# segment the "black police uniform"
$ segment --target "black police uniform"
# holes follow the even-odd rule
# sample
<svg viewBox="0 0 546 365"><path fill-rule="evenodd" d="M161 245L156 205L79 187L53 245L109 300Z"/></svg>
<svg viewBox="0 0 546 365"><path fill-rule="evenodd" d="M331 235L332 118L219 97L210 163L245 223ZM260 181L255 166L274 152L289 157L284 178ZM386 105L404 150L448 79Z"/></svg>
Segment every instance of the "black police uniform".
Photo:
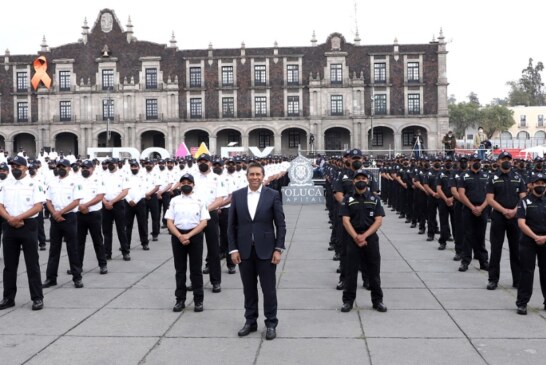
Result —
<svg viewBox="0 0 546 365"><path fill-rule="evenodd" d="M454 230L454 203L449 207L443 199L438 199L438 206L440 225L440 236L439 241L440 245L445 247L447 241L451 236L451 231ZM450 176L450 170L446 170L440 172L437 178L436 186L440 188L445 196L448 198L454 197L451 191L449 182Z"/></svg>

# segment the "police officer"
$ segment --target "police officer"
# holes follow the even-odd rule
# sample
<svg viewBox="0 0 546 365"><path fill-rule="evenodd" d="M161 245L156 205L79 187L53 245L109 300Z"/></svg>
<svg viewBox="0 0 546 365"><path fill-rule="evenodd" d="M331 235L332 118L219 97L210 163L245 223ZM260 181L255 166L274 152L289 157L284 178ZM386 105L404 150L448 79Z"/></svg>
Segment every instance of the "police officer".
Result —
<svg viewBox="0 0 546 365"><path fill-rule="evenodd" d="M174 169L174 160L169 158L165 160L160 160L158 164L159 168L159 179L160 185L159 189L156 194L160 207L160 211L162 211L162 228L166 228L166 220L164 216L169 206L171 197L170 190L176 181L176 177Z"/></svg>
<svg viewBox="0 0 546 365"><path fill-rule="evenodd" d="M459 269L462 272L467 271L472 258L472 251L474 251L474 257L480 261L480 270L488 270L488 253L485 246L485 236L487 221L487 215L484 213L487 206L486 194L486 190L488 179L488 174L481 170L481 157L477 154L473 154L470 159L471 164L470 169L461 176L458 183L458 188L459 198L464 205L463 212L464 238L464 244L463 255Z"/></svg>
<svg viewBox="0 0 546 365"><path fill-rule="evenodd" d="M517 287L520 275L520 269L518 253L518 248L520 236L520 231L517 224L516 215L519 201L526 195L527 189L524 181L518 173L512 170L512 155L504 150L498 157L499 169L490 176L487 187L487 203L492 207L490 232L491 254L489 264L489 281L487 287L488 290L493 290L497 288L500 272L500 263L505 234L506 234L509 246L510 264L512 273L513 287Z"/></svg>
<svg viewBox="0 0 546 365"><path fill-rule="evenodd" d="M145 171L143 174L145 183L145 194L146 216L151 216L152 224L152 241L158 241L158 236L160 232L160 205L156 193L158 192L160 185L159 179L157 174L154 170L154 161L148 160L144 163Z"/></svg>
<svg viewBox="0 0 546 365"><path fill-rule="evenodd" d="M189 257L190 280L193 289L194 301L194 311L199 312L203 311L204 292L203 287L203 274L201 270L203 251L203 229L207 226L207 221L210 217L206 204L200 200L193 192L194 185L194 177L190 174L184 174L180 180L181 195L174 197L171 201L165 216L168 229L172 236L171 240L176 274L176 289L175 293L176 301L173 311L180 312L185 308L186 292L186 280L187 262Z"/></svg>
<svg viewBox="0 0 546 365"><path fill-rule="evenodd" d="M3 298L0 302L0 310L15 306L17 273L21 248L25 259L27 275L33 310L39 310L43 308L43 294L41 284L41 276L39 262L37 228L36 218L45 201L45 197L42 187L32 181L27 173L27 161L22 157L16 155L11 162L13 179L7 180L0 188L0 215L3 219L2 227L3 233L3 255L4 259L3 282Z"/></svg>
<svg viewBox="0 0 546 365"><path fill-rule="evenodd" d="M461 261L464 245L464 233L462 213L464 206L460 198L457 188L458 181L463 174L468 170L468 160L467 156L463 155L458 158L458 165L451 173L449 178L448 185L454 198L453 215L453 235L455 246L455 255L453 258L454 261Z"/></svg>
<svg viewBox="0 0 546 365"><path fill-rule="evenodd" d="M70 266L70 270L75 288L83 288L81 273L82 269L78 251L77 230L77 213L80 200L83 196L80 183L76 177L69 175L72 170L70 161L62 159L57 162L58 178L51 182L46 193L46 205L51 215L50 238L50 246L48 263L46 273L46 279L42 286L46 288L57 285L57 276L63 238L66 242L68 257Z"/></svg>
<svg viewBox="0 0 546 365"><path fill-rule="evenodd" d="M352 308L356 295L358 271L362 260L366 269L370 285L373 308L380 312L386 312L387 308L383 303L383 294L380 284L380 260L379 240L377 232L382 223L382 218L385 214L379 198L373 195L369 189L369 177L371 173L366 170L357 170L354 174L353 182L355 191L345 196L340 209L340 214L343 226L351 241L347 242L346 249L345 272L345 285L342 298L343 302L341 312L349 312Z"/></svg>
<svg viewBox="0 0 546 365"><path fill-rule="evenodd" d="M546 200L544 196L546 188L546 174L538 173L530 177L531 192L520 202L517 213L518 225L522 233L519 245L519 251L521 274L518 289L516 305L517 305L517 313L523 315L527 315L527 305L532 295L535 264L538 258L540 284L544 300L543 304L546 311Z"/></svg>
<svg viewBox="0 0 546 365"><path fill-rule="evenodd" d="M440 227L439 250L445 250L447 241L451 239L451 232L454 228L454 200L453 195L449 186L449 180L453 167L452 158L448 155L445 160L444 170L439 172L436 181L436 191L439 197L438 202L438 207L440 222Z"/></svg>
<svg viewBox="0 0 546 365"><path fill-rule="evenodd" d="M0 189L6 184L9 182L8 175L9 177L9 167L7 163L3 162L1 163L0 164ZM3 224L4 220L0 215L0 241L1 243L2 232L1 225Z"/></svg>
<svg viewBox="0 0 546 365"><path fill-rule="evenodd" d="M144 251L145 250L149 250L149 244L148 229L145 198L146 190L146 176L140 173L140 166L137 160L129 160L131 175L128 176L128 185L130 188L124 199L125 203L125 217L127 241L130 248L131 245L133 225L136 216L140 242Z"/></svg>
<svg viewBox="0 0 546 365"><path fill-rule="evenodd" d="M91 237L98 264L100 269L100 274L107 274L108 272L101 224L102 220L102 200L105 194L105 187L101 177L94 173L95 166L91 160L85 160L81 165L81 177L82 197L78 208L77 219L78 223L77 227L78 237L78 251L81 264L83 266L85 251L85 245L88 231Z"/></svg>

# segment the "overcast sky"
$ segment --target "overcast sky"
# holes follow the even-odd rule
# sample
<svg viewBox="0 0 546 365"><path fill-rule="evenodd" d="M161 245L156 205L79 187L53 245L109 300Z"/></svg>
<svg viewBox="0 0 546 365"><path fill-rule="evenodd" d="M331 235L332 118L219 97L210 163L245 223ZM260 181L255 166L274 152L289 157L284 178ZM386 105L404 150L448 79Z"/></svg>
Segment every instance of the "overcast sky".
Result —
<svg viewBox="0 0 546 365"><path fill-rule="evenodd" d="M458 101L465 100L470 91L477 93L482 104L489 103L494 97L506 97L508 90L505 82L519 78L530 57L537 61L546 62L545 30L544 17L546 6L541 1L523 0L508 3L478 0L441 1L425 0L387 0L375 1L353 0L316 1L293 0L201 0L196 2L155 0L144 6L133 0L98 0L92 1L56 0L48 2L30 0L3 2L0 17L0 56L6 48L13 54L34 54L39 50L43 34L50 48L77 41L81 36L81 27L86 16L90 27L94 24L100 10L106 8L113 9L124 28L130 15L134 29L134 34L138 39L167 44L173 30L180 49L204 49L211 41L215 48L238 48L243 40L247 47L271 47L276 40L280 46L308 46L314 29L319 43L324 43L328 35L334 32L341 32L349 43L353 41L357 25L363 44L392 44L396 36L400 44L429 43L442 29L447 42L449 94L454 94Z"/></svg>

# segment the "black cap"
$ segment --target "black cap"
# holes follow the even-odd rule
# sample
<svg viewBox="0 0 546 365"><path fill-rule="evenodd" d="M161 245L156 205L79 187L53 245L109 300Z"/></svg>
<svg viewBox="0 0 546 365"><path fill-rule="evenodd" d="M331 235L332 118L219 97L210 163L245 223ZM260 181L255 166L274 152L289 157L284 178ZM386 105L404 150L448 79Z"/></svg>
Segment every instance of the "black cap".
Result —
<svg viewBox="0 0 546 365"><path fill-rule="evenodd" d="M139 164L137 160L136 159L132 159L129 161L129 165L132 166L138 166Z"/></svg>
<svg viewBox="0 0 546 365"><path fill-rule="evenodd" d="M546 175L541 173L536 173L531 176L529 180L530 183L534 183L541 180L546 182Z"/></svg>
<svg viewBox="0 0 546 365"><path fill-rule="evenodd" d="M191 182L192 183L194 183L194 178L191 174L187 173L183 175L182 175L179 181L182 182L183 180L187 180Z"/></svg>
<svg viewBox="0 0 546 365"><path fill-rule="evenodd" d="M59 159L61 160L57 161L56 165L58 166L60 165L66 167L71 167L71 164L69 160L65 159Z"/></svg>
<svg viewBox="0 0 546 365"><path fill-rule="evenodd" d="M85 168L92 168L94 167L94 163L90 160L86 160L82 162L81 166Z"/></svg>
<svg viewBox="0 0 546 365"><path fill-rule="evenodd" d="M458 161L460 162L464 161L468 161L468 156L466 155L461 155L460 157L459 155Z"/></svg>
<svg viewBox="0 0 546 365"><path fill-rule="evenodd" d="M499 160L503 158L508 158L512 159L512 155L508 152L506 151L502 151L499 155L497 159Z"/></svg>
<svg viewBox="0 0 546 365"><path fill-rule="evenodd" d="M119 158L110 158L108 162L110 164L118 164L120 162Z"/></svg>
<svg viewBox="0 0 546 365"><path fill-rule="evenodd" d="M354 157L362 157L362 151L359 149L355 149L357 148L350 150L349 157L353 158Z"/></svg>
<svg viewBox="0 0 546 365"><path fill-rule="evenodd" d="M201 160L205 160L210 162L211 160L211 156L208 154L202 153L204 154L202 154L197 157L197 161Z"/></svg>
<svg viewBox="0 0 546 365"><path fill-rule="evenodd" d="M9 164L23 166L27 166L27 161L24 157L16 155L9 163Z"/></svg>
<svg viewBox="0 0 546 365"><path fill-rule="evenodd" d="M213 161L213 165L218 165L222 166L224 165L224 161L220 159L215 160Z"/></svg>
<svg viewBox="0 0 546 365"><path fill-rule="evenodd" d="M360 170L355 171L354 178L355 178L360 175L367 176L365 177L370 177L371 175L370 171L368 170L362 169L358 169Z"/></svg>
<svg viewBox="0 0 546 365"><path fill-rule="evenodd" d="M469 160L474 161L479 160L477 161L481 161L481 159L479 155L480 154L475 153L471 155L470 154Z"/></svg>
<svg viewBox="0 0 546 365"><path fill-rule="evenodd" d="M4 162L0 163L0 170L9 170L8 164Z"/></svg>

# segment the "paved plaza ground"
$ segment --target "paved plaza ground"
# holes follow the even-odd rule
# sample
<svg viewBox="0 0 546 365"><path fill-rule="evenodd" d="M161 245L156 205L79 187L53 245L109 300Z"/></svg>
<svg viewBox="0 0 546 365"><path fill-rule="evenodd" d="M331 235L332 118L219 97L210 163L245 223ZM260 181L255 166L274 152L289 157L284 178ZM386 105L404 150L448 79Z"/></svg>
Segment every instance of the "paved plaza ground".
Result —
<svg viewBox="0 0 546 365"><path fill-rule="evenodd" d="M326 212L321 205L285 206L287 226L286 251L278 271L279 324L275 341L266 341L263 336L264 325L261 316L258 331L244 338L237 338L237 332L244 323L242 286L239 274L229 276L223 262L222 293L213 295L206 275L204 313L193 313L193 302L187 300L185 312L174 313L174 269L169 236L164 229L158 242L151 242L151 251L144 251L138 246L133 248L131 262L123 262L120 252L109 264L109 275L100 275L91 245L87 246L82 289L75 289L66 271L69 261L64 254L59 270L59 285L45 290L44 310L32 312L24 264L21 258L16 307L0 312L0 363L5 364L267 364L511 364L543 364L546 360L546 313L542 308L542 299L537 276L528 316L518 316L515 310L516 289L512 289L508 263L508 251L504 249L499 288L494 291L486 291L487 273L478 269L478 263L474 262L466 273L458 273L458 263L453 261L453 244L449 243L447 251L437 251L437 242L425 242L424 238L388 210L380 235L382 259L382 285L388 313L379 313L371 309L370 293L360 286L357 295L357 307L349 313L340 313L341 292L335 290L337 262L332 261L332 253L326 250L330 232ZM40 252L43 280L47 261L47 252ZM118 253L116 239L113 250Z"/></svg>

